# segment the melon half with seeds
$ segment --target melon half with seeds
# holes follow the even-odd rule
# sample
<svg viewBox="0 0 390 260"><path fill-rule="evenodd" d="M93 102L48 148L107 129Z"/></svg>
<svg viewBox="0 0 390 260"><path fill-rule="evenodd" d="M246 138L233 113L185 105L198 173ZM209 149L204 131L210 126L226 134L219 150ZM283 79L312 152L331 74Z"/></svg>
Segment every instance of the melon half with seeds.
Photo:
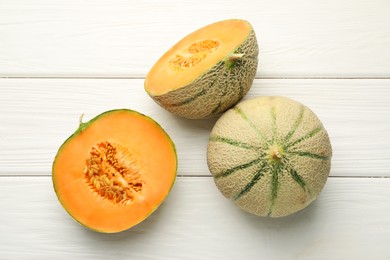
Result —
<svg viewBox="0 0 390 260"><path fill-rule="evenodd" d="M175 147L167 133L151 118L132 110L122 109L106 112L85 123L81 122L76 132L66 140L59 150L53 163L52 176L54 189L62 205L74 219L84 226L96 231L107 233L112 233L125 230L139 223L148 217L163 201L168 194L176 178L177 162Z"/></svg>
<svg viewBox="0 0 390 260"><path fill-rule="evenodd" d="M217 186L224 196L232 200L237 206L246 211L261 216L280 217L292 214L304 208L317 198L324 186L330 171L332 152L330 139L319 118L306 106L293 100L283 97L259 97L239 103L218 119L210 135L207 154L208 165Z"/></svg>
<svg viewBox="0 0 390 260"><path fill-rule="evenodd" d="M250 89L257 70L258 60L258 46L254 30L248 21L236 19L231 19L217 22L206 26L188 35L177 43L162 56L151 69L145 79L145 90L157 103L167 110L179 116L192 119L205 118L220 114L237 103Z"/></svg>

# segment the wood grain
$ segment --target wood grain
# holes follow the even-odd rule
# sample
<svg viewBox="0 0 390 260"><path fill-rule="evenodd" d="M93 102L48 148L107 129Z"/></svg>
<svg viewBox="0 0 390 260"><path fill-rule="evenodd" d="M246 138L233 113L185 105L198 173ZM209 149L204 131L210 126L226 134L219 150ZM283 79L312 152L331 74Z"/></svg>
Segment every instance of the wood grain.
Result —
<svg viewBox="0 0 390 260"><path fill-rule="evenodd" d="M180 39L191 32L210 23L229 18L239 18L248 20L253 24L260 44L260 64L257 77L285 77L390 78L390 2L386 0L337 0L321 1L297 0L292 2L288 0L240 1L221 0L213 1L186 1L185 4L177 0L130 1L122 0L113 1L41 0L32 2L27 0L1 0L0 5L0 77L144 77L156 60L170 47Z"/></svg>
<svg viewBox="0 0 390 260"><path fill-rule="evenodd" d="M318 200L302 211L294 215L280 219L260 218L241 211L219 193L210 177L199 178L183 177L179 178L167 199L158 210L142 223L127 231L116 234L101 234L90 231L73 221L58 202L51 185L51 177L0 177L0 201L1 259L8 259L195 259L363 259L388 259L390 255L389 243L390 223L388 216L390 209L390 179L330 178Z"/></svg>
<svg viewBox="0 0 390 260"><path fill-rule="evenodd" d="M117 108L130 108L150 116L160 123L176 144L179 160L179 175L210 175L206 162L206 150L209 134L216 119L198 120L191 120L179 118L162 109L143 91L143 80L113 79L0 79L1 92L0 99L0 175L50 175L53 158L62 142L77 129L80 115L84 113L84 120L88 120L104 111ZM358 80L354 79L334 80L323 80L262 79L256 81L245 99L261 95L283 95L297 100L307 105L319 116L330 135L334 152L331 172L331 176L374 176L389 177L388 163L390 159L390 140L388 136L390 129L390 80Z"/></svg>

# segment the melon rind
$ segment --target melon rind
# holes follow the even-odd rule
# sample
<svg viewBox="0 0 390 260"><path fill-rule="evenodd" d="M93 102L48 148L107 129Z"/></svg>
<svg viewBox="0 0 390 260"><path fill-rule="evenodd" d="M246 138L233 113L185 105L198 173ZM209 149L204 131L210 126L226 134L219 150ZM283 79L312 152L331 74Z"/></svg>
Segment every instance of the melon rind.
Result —
<svg viewBox="0 0 390 260"><path fill-rule="evenodd" d="M241 102L224 113L217 121L211 132L207 152L207 163L216 185L223 195L234 202L238 207L250 213L261 216L280 217L289 215L301 210L306 207L317 198L326 183L331 167L332 148L328 134L318 117L306 106L289 98L281 97L258 97ZM270 159L270 153L274 148L281 152L281 159Z"/></svg>
<svg viewBox="0 0 390 260"><path fill-rule="evenodd" d="M228 53L226 57L218 62L208 70L192 82L179 88L160 95L156 95L148 93L159 105L172 113L178 116L191 119L209 118L218 115L234 105L245 96L251 87L257 71L259 49L255 33L253 27L246 39L235 49ZM236 54L244 55L235 61L233 65L228 61L230 56Z"/></svg>

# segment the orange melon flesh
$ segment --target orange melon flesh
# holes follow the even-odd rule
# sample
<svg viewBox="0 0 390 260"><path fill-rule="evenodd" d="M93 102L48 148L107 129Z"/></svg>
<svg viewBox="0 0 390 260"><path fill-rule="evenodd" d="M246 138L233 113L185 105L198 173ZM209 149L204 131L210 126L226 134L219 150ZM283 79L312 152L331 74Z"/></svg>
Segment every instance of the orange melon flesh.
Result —
<svg viewBox="0 0 390 260"><path fill-rule="evenodd" d="M65 142L60 149L53 164L53 182L54 188L61 203L71 216L83 225L97 231L109 233L122 231L131 227L142 221L158 207L170 191L176 177L177 161L175 149L171 140L164 130L152 119L137 112L129 110L115 110L104 113L87 123L82 123L78 131ZM142 190L135 195L132 201L125 205L114 202L102 196L88 184L84 170L86 163L90 155L91 148L98 143L107 141L127 147L128 151L137 161L142 182Z"/></svg>
<svg viewBox="0 0 390 260"><path fill-rule="evenodd" d="M248 36L252 32L252 27L247 21L235 19L218 22L211 24L191 33L181 40L166 52L156 63L151 69L148 74L145 81L145 88L147 92L153 95L160 95L179 88L185 86L213 67L218 62L224 59L238 47ZM182 68L173 65L178 56L186 58L189 64L185 64ZM201 49L195 54L189 50L194 47ZM209 48L201 46L211 42Z"/></svg>

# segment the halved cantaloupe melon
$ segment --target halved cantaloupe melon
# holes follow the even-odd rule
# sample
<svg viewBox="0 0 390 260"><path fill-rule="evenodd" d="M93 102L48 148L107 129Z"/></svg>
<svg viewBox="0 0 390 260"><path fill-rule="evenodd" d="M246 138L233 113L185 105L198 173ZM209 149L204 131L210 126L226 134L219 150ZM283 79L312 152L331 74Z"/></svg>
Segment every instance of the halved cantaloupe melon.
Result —
<svg viewBox="0 0 390 260"><path fill-rule="evenodd" d="M168 194L175 180L177 168L177 160L175 146L166 132L152 119L135 111L124 109L106 112L85 123L81 123L77 131L65 141L58 151L53 164L52 173L53 186L60 202L72 217L81 224L93 230L106 233L111 233L125 230L144 220L159 206Z"/></svg>
<svg viewBox="0 0 390 260"><path fill-rule="evenodd" d="M171 112L182 117L194 119L211 117L221 113L235 104L247 93L251 86L257 70L258 60L258 46L254 30L248 21L236 19L232 19L214 23L204 27L190 34L181 40L165 53L150 70L145 79L145 90L159 105Z"/></svg>

